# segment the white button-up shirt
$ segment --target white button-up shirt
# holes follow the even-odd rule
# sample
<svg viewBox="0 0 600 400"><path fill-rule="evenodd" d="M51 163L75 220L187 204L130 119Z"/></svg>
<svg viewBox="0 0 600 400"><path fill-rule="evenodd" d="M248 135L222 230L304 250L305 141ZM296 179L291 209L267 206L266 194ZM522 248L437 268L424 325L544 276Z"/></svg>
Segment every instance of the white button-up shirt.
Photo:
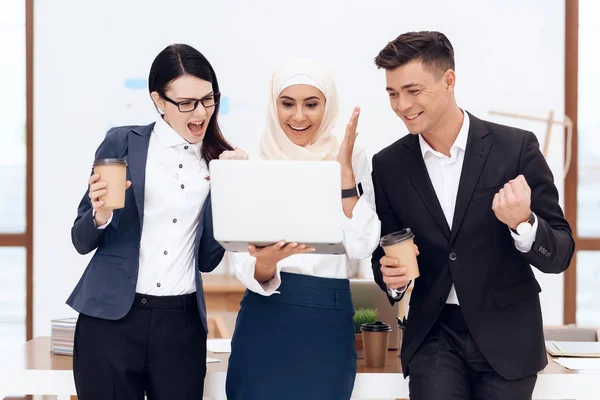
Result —
<svg viewBox="0 0 600 400"><path fill-rule="evenodd" d="M196 292L194 264L194 245L201 211L210 189L209 174L206 162L201 155L201 143L191 145L175 131L161 118L156 123L150 138L146 166L143 226L140 249L139 270L136 293L160 296L181 295ZM105 228L110 222L106 224L100 228Z"/></svg>

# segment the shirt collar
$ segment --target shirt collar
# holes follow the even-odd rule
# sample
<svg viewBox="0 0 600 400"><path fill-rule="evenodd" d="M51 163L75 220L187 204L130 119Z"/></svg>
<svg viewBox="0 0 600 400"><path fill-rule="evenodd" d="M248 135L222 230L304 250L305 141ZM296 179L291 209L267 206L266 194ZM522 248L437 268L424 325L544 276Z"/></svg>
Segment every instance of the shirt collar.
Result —
<svg viewBox="0 0 600 400"><path fill-rule="evenodd" d="M469 129L470 125L470 120L467 112L462 109L463 115L463 122L458 135L453 145L450 150L451 155L455 155L459 150L465 151L467 142ZM439 155L440 153L434 150L426 141L421 134L418 135L422 156L425 157L429 153L436 155Z"/></svg>
<svg viewBox="0 0 600 400"><path fill-rule="evenodd" d="M169 147L182 148L185 146L191 147L199 158L201 157L202 142L194 144L188 142L171 127L163 118L159 118L156 122L154 127L154 131L156 135L160 141L165 147Z"/></svg>

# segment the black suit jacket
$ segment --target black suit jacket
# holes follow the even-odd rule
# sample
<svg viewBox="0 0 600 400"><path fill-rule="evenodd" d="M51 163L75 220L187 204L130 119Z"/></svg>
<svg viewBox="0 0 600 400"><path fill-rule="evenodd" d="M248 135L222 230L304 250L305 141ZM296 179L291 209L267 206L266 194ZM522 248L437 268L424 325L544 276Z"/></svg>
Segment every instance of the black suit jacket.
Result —
<svg viewBox="0 0 600 400"><path fill-rule="evenodd" d="M421 275L414 282L401 356L405 377L409 374L410 360L434 324L444 306L451 287L454 283L464 317L474 340L494 370L507 379L518 379L537 373L548 363L545 352L539 294L541 289L534 276L531 265L546 273L560 273L568 267L574 251L574 243L570 228L558 203L558 193L550 170L539 149L538 141L533 133L480 120L469 114L470 126L452 226L450 231L423 160L417 135L407 135L373 156L373 175L377 212L382 224L382 235L408 227L413 231L420 253L418 260ZM522 173L532 190L531 207L538 219L537 233L531 252L522 253L516 249L508 227L497 219L491 208L494 194L507 182ZM387 292L380 269L380 259L384 253L380 246L374 253L372 263L375 279L382 289Z"/></svg>

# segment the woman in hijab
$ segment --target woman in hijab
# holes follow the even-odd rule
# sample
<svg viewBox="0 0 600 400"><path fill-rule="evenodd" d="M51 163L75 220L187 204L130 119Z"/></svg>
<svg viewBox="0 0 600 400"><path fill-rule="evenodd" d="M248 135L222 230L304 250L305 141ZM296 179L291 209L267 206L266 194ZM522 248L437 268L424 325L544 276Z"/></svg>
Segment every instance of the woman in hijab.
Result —
<svg viewBox="0 0 600 400"><path fill-rule="evenodd" d="M351 398L356 372L356 360L352 302L348 278L356 274L360 260L370 256L378 244L380 223L375 211L373 186L366 152L354 148L359 109L355 107L341 144L331 132L338 117L338 97L333 79L321 65L311 60L293 60L277 67L271 74L266 131L260 140L258 158L269 160L330 160L341 164L342 177L343 239L346 250L345 255L327 255L309 254L314 250L302 244L281 242L260 249L250 244L248 253L231 253L229 257L238 278L248 289L243 298L231 344L232 352L229 361L226 389L228 400L323 399L342 400ZM239 150L224 153L221 158L239 158Z"/></svg>

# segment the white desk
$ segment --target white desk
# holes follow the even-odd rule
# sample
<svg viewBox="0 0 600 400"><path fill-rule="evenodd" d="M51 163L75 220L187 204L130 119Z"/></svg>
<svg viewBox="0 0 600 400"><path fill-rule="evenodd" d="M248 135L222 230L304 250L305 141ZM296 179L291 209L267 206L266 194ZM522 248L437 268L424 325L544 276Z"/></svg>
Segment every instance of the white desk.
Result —
<svg viewBox="0 0 600 400"><path fill-rule="evenodd" d="M5 353L0 362L0 399L9 395L35 394L56 395L61 400L68 400L70 395L76 395L73 379L71 357L54 355L49 354L50 344L50 337L39 337L16 349ZM539 374L533 398L546 400L565 399L592 400L600 398L600 372L570 371L550 360L546 369ZM358 370L353 397L359 399L389 399L408 398L408 381L402 378L400 362L396 351L391 351L388 355L388 362L385 368L365 368L363 359L358 361ZM225 383L228 354L213 354L209 352L209 357L222 359L222 362L209 364L205 383L205 397L211 399L225 399Z"/></svg>

